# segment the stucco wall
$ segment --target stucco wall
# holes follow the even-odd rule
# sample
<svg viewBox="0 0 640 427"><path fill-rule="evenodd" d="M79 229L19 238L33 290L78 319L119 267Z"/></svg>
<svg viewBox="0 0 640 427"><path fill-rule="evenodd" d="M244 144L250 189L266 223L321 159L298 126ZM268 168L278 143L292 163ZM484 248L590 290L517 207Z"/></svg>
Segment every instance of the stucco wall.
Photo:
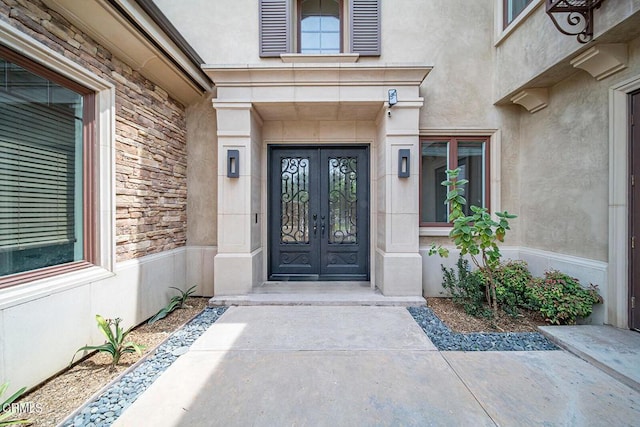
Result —
<svg viewBox="0 0 640 427"><path fill-rule="evenodd" d="M187 244L199 246L217 246L217 187L218 183L217 178L217 122L216 115L211 102L211 96L206 96L198 103L188 107L186 111L187 139L187 179L188 183L187 212Z"/></svg>
<svg viewBox="0 0 640 427"><path fill-rule="evenodd" d="M493 73L492 27L493 17L493 2L489 0L472 1L458 0L444 2L403 0L399 2L383 2L382 31L382 54L380 61L389 63L402 62L416 62L434 66L421 87L421 95L425 99L420 118L420 128L462 129L467 128L485 129L497 127L496 117L491 98L491 84Z"/></svg>
<svg viewBox="0 0 640 427"><path fill-rule="evenodd" d="M543 3L507 37L500 41L496 49L496 74L494 99L498 100L517 90L521 86L548 70L554 68L554 73L566 74L568 69L573 69L566 60L578 54L587 47L577 42L575 36L561 35L545 12ZM603 3L599 9L594 11L594 39L598 40L600 36L640 10L640 0L616 0ZM632 32L638 33L640 29L636 19L636 23L627 23L628 27L615 29L616 37L632 36ZM607 43L607 37L599 41ZM563 67L556 66L564 61Z"/></svg>
<svg viewBox="0 0 640 427"><path fill-rule="evenodd" d="M258 40L258 2L254 0L186 0L182 1L166 0L155 0L156 4L203 59L206 64L242 64L255 63L259 61Z"/></svg>
<svg viewBox="0 0 640 427"><path fill-rule="evenodd" d="M186 128L184 107L172 98L161 88L146 79L55 12L49 9L38 0L30 1L0 0L0 18L9 24L115 85L116 93L116 261L122 261L184 246L186 239Z"/></svg>
<svg viewBox="0 0 640 427"><path fill-rule="evenodd" d="M396 64L401 63L418 63L436 66L423 85L423 95L426 99L420 123L421 127L451 127L466 126L487 127L487 121L493 117L491 106L493 15L494 0L449 0L445 2L434 1L395 0L382 2L381 31L381 57L361 57L359 62ZM256 0L192 0L177 2L170 0L155 0L158 6L202 57L206 64L240 64L281 63L279 58L260 59L258 52L258 6Z"/></svg>
<svg viewBox="0 0 640 427"><path fill-rule="evenodd" d="M581 72L552 88L550 106L534 115L525 112L521 116L520 165L520 192L521 196L520 225L522 229L522 244L530 247L606 261L607 255L608 160L608 113L606 85L594 84L594 79L586 73Z"/></svg>
<svg viewBox="0 0 640 427"><path fill-rule="evenodd" d="M599 82L584 71L578 71L571 77L551 88L549 106L535 114L523 112L521 116L520 155L520 177L522 244L528 247L546 250L603 261L608 259L609 118L609 87L640 73L640 39L636 39L629 44L630 61L627 69Z"/></svg>

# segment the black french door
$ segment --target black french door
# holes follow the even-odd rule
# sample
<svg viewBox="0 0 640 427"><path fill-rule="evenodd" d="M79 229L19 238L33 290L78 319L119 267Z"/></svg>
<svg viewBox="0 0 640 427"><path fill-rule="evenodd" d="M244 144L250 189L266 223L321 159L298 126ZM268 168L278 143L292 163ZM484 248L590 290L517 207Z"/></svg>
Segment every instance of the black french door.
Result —
<svg viewBox="0 0 640 427"><path fill-rule="evenodd" d="M369 280L369 155L367 147L351 146L325 146L320 148L290 147L271 147L269 153L269 280Z"/></svg>

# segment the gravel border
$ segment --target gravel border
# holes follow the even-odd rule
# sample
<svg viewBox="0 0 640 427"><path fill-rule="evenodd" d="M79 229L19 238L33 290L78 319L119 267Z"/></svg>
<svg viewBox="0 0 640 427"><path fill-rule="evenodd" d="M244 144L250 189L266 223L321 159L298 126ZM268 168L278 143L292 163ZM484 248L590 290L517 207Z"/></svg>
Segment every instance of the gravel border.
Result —
<svg viewBox="0 0 640 427"><path fill-rule="evenodd" d="M408 307L408 311L433 343L441 351L536 351L559 350L559 348L540 333L536 332L504 333L470 333L466 334L453 332L440 320L429 307Z"/></svg>
<svg viewBox="0 0 640 427"><path fill-rule="evenodd" d="M179 356L187 352L191 344L226 311L227 307L208 307L181 328L174 333L152 353L126 373L99 396L84 404L80 411L70 420L65 420L61 425L65 427L95 427L111 425L127 407L131 405ZM560 349L540 333L476 333L464 334L452 332L428 307L407 307L408 311L434 344L441 351L525 351L558 350Z"/></svg>
<svg viewBox="0 0 640 427"><path fill-rule="evenodd" d="M226 311L228 307L208 307L181 328L176 331L152 353L148 354L142 362L126 373L99 396L84 404L80 411L70 420L65 420L61 425L65 427L94 427L111 425L127 407L131 405L179 356L187 352L192 343L198 338Z"/></svg>

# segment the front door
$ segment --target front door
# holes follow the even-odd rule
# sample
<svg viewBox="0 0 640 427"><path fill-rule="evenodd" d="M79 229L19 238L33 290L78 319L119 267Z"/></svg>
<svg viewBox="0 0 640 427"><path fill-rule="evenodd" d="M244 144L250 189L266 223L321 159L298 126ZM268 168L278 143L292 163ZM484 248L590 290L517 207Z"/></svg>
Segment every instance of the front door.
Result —
<svg viewBox="0 0 640 427"><path fill-rule="evenodd" d="M631 94L630 99L630 171L631 175L630 182L630 198L629 202L630 210L629 212L630 222L629 265L630 297L630 328L640 330L640 219L640 180L640 146L640 91Z"/></svg>
<svg viewBox="0 0 640 427"><path fill-rule="evenodd" d="M367 147L349 146L326 146L318 148L290 147L271 147L269 165L269 280L369 280L369 155Z"/></svg>

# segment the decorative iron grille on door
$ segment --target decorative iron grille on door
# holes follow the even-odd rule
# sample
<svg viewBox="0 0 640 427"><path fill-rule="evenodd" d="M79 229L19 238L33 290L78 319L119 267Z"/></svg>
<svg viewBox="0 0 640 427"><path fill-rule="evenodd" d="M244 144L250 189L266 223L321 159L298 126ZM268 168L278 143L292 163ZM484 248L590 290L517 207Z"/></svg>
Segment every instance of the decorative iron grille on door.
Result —
<svg viewBox="0 0 640 427"><path fill-rule="evenodd" d="M367 280L369 276L369 224L368 149L364 147L335 147L305 148L273 147L270 151L269 208L270 224L269 273L271 280Z"/></svg>

